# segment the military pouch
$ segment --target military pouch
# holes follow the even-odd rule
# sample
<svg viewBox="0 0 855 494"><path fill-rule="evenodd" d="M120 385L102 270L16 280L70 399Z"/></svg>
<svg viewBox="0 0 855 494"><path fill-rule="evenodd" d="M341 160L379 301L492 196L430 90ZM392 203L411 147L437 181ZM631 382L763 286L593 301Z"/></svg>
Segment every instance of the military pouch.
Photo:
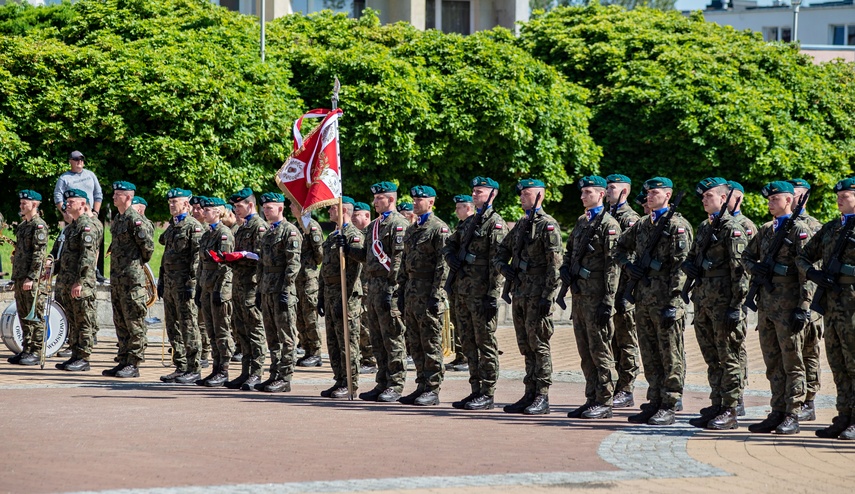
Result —
<svg viewBox="0 0 855 494"><path fill-rule="evenodd" d="M713 262L710 260L705 258L702 263L701 267L706 271L710 270L713 266Z"/></svg>
<svg viewBox="0 0 855 494"><path fill-rule="evenodd" d="M473 264L474 262L477 258L474 254L470 253L467 252L464 258L464 261L469 264Z"/></svg>
<svg viewBox="0 0 855 494"><path fill-rule="evenodd" d="M656 259L652 259L650 263L650 269L654 271L660 271L662 267L662 262Z"/></svg>
<svg viewBox="0 0 855 494"><path fill-rule="evenodd" d="M586 280L589 279L590 275L591 275L591 271L586 269L587 268L580 268L578 274L579 277Z"/></svg>
<svg viewBox="0 0 855 494"><path fill-rule="evenodd" d="M519 270L523 272L526 272L528 265L529 264L525 261L520 260L519 264L518 265Z"/></svg>
<svg viewBox="0 0 855 494"><path fill-rule="evenodd" d="M773 270L774 274L780 276L787 276L789 268L785 265L779 263L775 263Z"/></svg>
<svg viewBox="0 0 855 494"><path fill-rule="evenodd" d="M846 276L855 276L855 265L843 264L841 264L840 268L839 273Z"/></svg>

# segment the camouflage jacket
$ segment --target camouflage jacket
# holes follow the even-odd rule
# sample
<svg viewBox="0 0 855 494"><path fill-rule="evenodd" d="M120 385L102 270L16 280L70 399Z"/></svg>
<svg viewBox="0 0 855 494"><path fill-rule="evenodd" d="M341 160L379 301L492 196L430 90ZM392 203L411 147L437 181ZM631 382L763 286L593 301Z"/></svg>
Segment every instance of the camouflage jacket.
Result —
<svg viewBox="0 0 855 494"><path fill-rule="evenodd" d="M729 213L725 213L715 238L710 245L704 257L702 268L702 275L692 293L694 302L712 305L725 305L730 308L741 308L745 301L745 297L748 291L748 278L742 262L742 256L748 243L747 236L741 226ZM701 245L709 235L713 234L710 220L706 219L699 227L688 256L688 261L693 262L701 249Z"/></svg>
<svg viewBox="0 0 855 494"><path fill-rule="evenodd" d="M610 306L614 307L620 274L620 269L614 254L616 244L621 232L620 224L607 211L597 230L593 235L589 244L583 243L583 238L594 219L589 221L585 214L579 217L568 239L563 262L563 266L570 269L574 260L577 256L581 256L580 268L586 272L587 276L577 273L570 273L576 276L581 295L585 297L593 297ZM594 249L589 251L589 246Z"/></svg>
<svg viewBox="0 0 855 494"><path fill-rule="evenodd" d="M797 218L787 237L791 243L785 243L778 252L774 259L776 264L772 278L772 284L778 284L799 283L800 289L798 293L785 290L776 290L774 294L767 293L765 289L759 290L758 298L761 302L774 303L774 299L786 299L795 300L797 306L807 310L815 287L813 283L807 281L805 273L800 271L796 265L796 260L809 240L812 234L809 225ZM755 264L762 263L773 241L775 234L772 221L764 224L749 242L743 257L743 262L747 270L751 271Z"/></svg>
<svg viewBox="0 0 855 494"><path fill-rule="evenodd" d="M231 300L232 292L233 275L230 266L225 263L218 263L211 259L209 251L226 253L234 251L234 240L231 230L220 221L214 225L208 225L199 242L200 261L197 276L198 289L211 293L216 292L220 293L223 301Z"/></svg>
<svg viewBox="0 0 855 494"><path fill-rule="evenodd" d="M302 282L317 278L319 274L319 267L324 258L323 246L324 242L323 232L317 220L311 219L308 226L300 229L303 236L301 250L301 268L297 281Z"/></svg>
<svg viewBox="0 0 855 494"><path fill-rule="evenodd" d="M395 290L400 269L402 256L404 248L403 240L405 231L411 224L397 211L392 211L385 217L381 214L366 227L366 246L363 263L366 279L381 277L386 279L388 287L387 292L391 294ZM388 271L374 253L373 238L373 232L376 224L378 224L377 247L389 257L391 265Z"/></svg>
<svg viewBox="0 0 855 494"><path fill-rule="evenodd" d="M680 308L684 305L680 296L686 277L680 267L686 259L693 240L692 228L681 214L675 213L666 229L667 235L663 235L651 255L653 261L648 275L651 281L650 287L640 283L636 286L636 299L641 291L648 294L653 294L663 307L669 306ZM624 266L642 257L649 247L651 236L656 226L650 214L642 217L619 238L616 250L616 257L619 263Z"/></svg>
<svg viewBox="0 0 855 494"><path fill-rule="evenodd" d="M805 245L797 257L796 262L801 274L805 276L810 266L819 268L830 262L843 226L842 218L837 218L824 224L821 228ZM840 260L844 265L841 273L828 273L834 276L840 275L852 280L855 275L847 274L855 271L855 246L850 242L843 252Z"/></svg>
<svg viewBox="0 0 855 494"><path fill-rule="evenodd" d="M820 221L803 210L801 214L798 217L798 219L806 223L810 230L812 235L817 233L821 229L823 225Z"/></svg>
<svg viewBox="0 0 855 494"><path fill-rule="evenodd" d="M110 277L112 283L120 282L134 284L145 284L143 265L151 259L154 250L153 231L149 228L150 223L131 206L123 214L118 214L112 218L110 229L112 236L112 240L109 250L111 257Z"/></svg>
<svg viewBox="0 0 855 494"><path fill-rule="evenodd" d="M22 220L15 228L16 243L12 263L12 270L11 279L15 281L36 280L41 272L45 260L48 240L48 227L46 223L40 216L36 215L30 220Z"/></svg>
<svg viewBox="0 0 855 494"><path fill-rule="evenodd" d="M364 234L351 224L345 224L342 232L348 240L349 249L346 263L346 280L348 291L351 295L362 295L362 285L361 281L362 265L357 259L364 258L365 242ZM321 291L326 286L341 286L339 249L336 241L339 234L337 231L327 237L322 244L322 262L320 270L319 285Z"/></svg>
<svg viewBox="0 0 855 494"><path fill-rule="evenodd" d="M57 277L57 283L71 288L75 284L79 283L82 289L81 296L85 298L94 295L96 279L96 261L98 252L97 233L95 232L92 219L83 215L66 227L65 231L65 238L60 255L61 261Z"/></svg>
<svg viewBox="0 0 855 494"><path fill-rule="evenodd" d="M538 297L554 301L559 287L559 268L562 262L563 246L559 226L556 220L541 210L534 212L534 219L530 222L525 218L521 218L502 241L492 261L495 270L499 271L503 265L511 261L518 245L522 248L520 258L512 263L517 269L518 282L514 283L513 296Z"/></svg>
<svg viewBox="0 0 855 494"><path fill-rule="evenodd" d="M161 263L161 276L184 284L185 287L194 288L200 259L200 241L202 236L203 226L191 216L187 214L181 221L171 220L167 228L158 239L159 243L165 247Z"/></svg>
<svg viewBox="0 0 855 494"><path fill-rule="evenodd" d="M399 290L406 287L407 283L429 281L431 291L423 296L444 300L446 294L443 288L448 274L448 267L443 255L446 240L450 234L450 229L447 224L431 212L422 224L414 223L407 229L404 238L404 252L402 258L402 268L399 272L398 279Z"/></svg>
<svg viewBox="0 0 855 494"><path fill-rule="evenodd" d="M509 229L501 217L491 206L485 211L480 225L475 225L475 215L468 217L459 224L457 229L447 239L444 255L451 253L457 255L461 248L463 240L469 228L477 227L466 252L466 259L461 259L464 263L463 267L457 272L454 289L458 295L479 299L485 296L498 298L501 292L503 276L490 265Z"/></svg>
<svg viewBox="0 0 855 494"><path fill-rule="evenodd" d="M268 229L267 223L261 218L259 214L254 213L250 218L238 227L234 236L235 246L234 250L237 252L241 251L252 252L259 255L261 251L261 239ZM255 288L257 281L258 261L248 258L243 258L229 264L234 272L234 282L237 287L242 290L250 290Z"/></svg>
<svg viewBox="0 0 855 494"><path fill-rule="evenodd" d="M302 236L296 226L286 220L283 220L277 224L272 224L262 238L260 258L257 266L260 292L266 294L275 294L286 293L290 295L289 304L293 305L297 304L295 282L300 270L300 257Z"/></svg>
<svg viewBox="0 0 855 494"><path fill-rule="evenodd" d="M731 214L731 218L739 225L746 235L746 242L750 242L751 240L758 231L755 223L749 218L740 212L738 210L735 214Z"/></svg>
<svg viewBox="0 0 855 494"><path fill-rule="evenodd" d="M618 222L621 228L621 232L624 232L634 225L640 218L640 215L630 206L628 202L625 202L619 206L615 212L614 217ZM625 291L626 285L629 280L629 274L625 270L621 269L620 279L617 291L616 302L624 307L624 310L631 310L635 305L620 299ZM634 261L634 254L632 258Z"/></svg>

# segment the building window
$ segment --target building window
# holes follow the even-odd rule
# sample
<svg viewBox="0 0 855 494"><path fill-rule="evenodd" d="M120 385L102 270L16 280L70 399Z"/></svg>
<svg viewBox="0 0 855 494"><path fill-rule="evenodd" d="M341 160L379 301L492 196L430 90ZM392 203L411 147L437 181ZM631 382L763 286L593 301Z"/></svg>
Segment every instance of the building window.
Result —
<svg viewBox="0 0 855 494"><path fill-rule="evenodd" d="M780 41L787 42L791 42L792 40L792 29L789 27L782 27L780 31Z"/></svg>
<svg viewBox="0 0 855 494"><path fill-rule="evenodd" d="M353 14L354 18L360 18L362 15L366 7L366 0L353 0Z"/></svg>
<svg viewBox="0 0 855 494"><path fill-rule="evenodd" d="M425 5L425 29L436 29L436 0L426 0Z"/></svg>
<svg viewBox="0 0 855 494"><path fill-rule="evenodd" d="M769 42L773 42L778 41L779 30L778 27L763 27L763 37L765 41Z"/></svg>
<svg viewBox="0 0 855 494"><path fill-rule="evenodd" d="M240 4L239 0L220 0L219 5L229 10L239 12L240 10Z"/></svg>
<svg viewBox="0 0 855 494"><path fill-rule="evenodd" d="M855 25L849 25L847 31L847 45L855 45Z"/></svg>
<svg viewBox="0 0 855 494"><path fill-rule="evenodd" d="M467 0L443 0L441 16L442 18L442 31L446 33L456 33L466 35L471 34L471 2Z"/></svg>
<svg viewBox="0 0 855 494"><path fill-rule="evenodd" d="M831 29L832 45L845 45L845 36L846 26L830 26Z"/></svg>

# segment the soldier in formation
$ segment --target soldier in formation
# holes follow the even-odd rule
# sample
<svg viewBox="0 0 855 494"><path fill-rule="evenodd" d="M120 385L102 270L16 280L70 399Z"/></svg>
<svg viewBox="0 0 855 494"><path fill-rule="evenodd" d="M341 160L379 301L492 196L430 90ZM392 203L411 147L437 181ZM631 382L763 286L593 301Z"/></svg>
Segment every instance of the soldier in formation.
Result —
<svg viewBox="0 0 855 494"><path fill-rule="evenodd" d="M301 206L291 201L290 208L302 236L300 263L301 267L296 282L296 288L298 299L296 314L296 321L299 347L303 349L305 353L295 364L301 367L318 367L322 365L321 352L321 338L318 328L318 315L317 311L319 294L319 266L322 261L323 232L319 223L309 215L301 216Z"/></svg>
<svg viewBox="0 0 855 494"><path fill-rule="evenodd" d="M362 289L359 308L359 318L360 336L359 341L360 363L360 373L365 374L375 374L377 371L377 366L372 347L370 334L368 328L364 292L366 284L366 277L364 268L360 273L360 278ZM363 202L355 202L353 209L352 224L363 234L363 243L367 236L367 228L371 221L371 206Z"/></svg>

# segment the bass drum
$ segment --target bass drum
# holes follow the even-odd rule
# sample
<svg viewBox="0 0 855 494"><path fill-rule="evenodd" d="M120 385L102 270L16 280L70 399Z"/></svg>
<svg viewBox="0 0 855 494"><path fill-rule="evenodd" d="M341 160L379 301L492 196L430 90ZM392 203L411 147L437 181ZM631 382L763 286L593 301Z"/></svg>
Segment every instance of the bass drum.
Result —
<svg viewBox="0 0 855 494"><path fill-rule="evenodd" d="M0 336L7 348L16 354L20 353L23 348L23 332L18 315L16 304L13 300L5 309L0 317ZM67 319L63 308L54 300L51 305L48 332L46 340L46 357L51 357L59 351L65 342L68 336Z"/></svg>

